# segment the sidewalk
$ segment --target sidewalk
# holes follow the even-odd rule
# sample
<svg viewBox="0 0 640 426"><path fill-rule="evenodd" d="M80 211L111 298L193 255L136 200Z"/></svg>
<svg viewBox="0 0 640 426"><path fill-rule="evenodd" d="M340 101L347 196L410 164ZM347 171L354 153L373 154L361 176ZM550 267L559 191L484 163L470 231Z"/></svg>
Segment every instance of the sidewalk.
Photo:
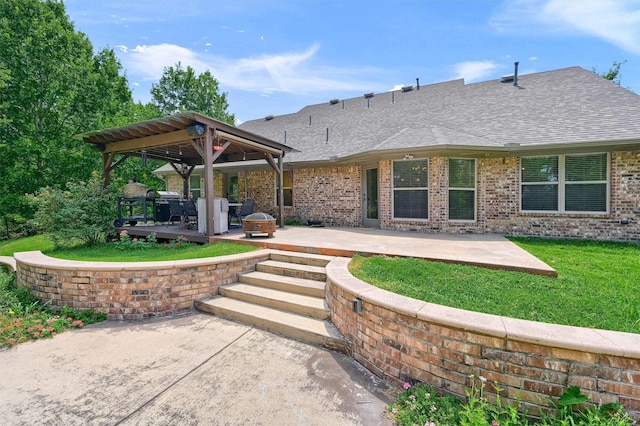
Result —
<svg viewBox="0 0 640 426"><path fill-rule="evenodd" d="M4 426L29 424L88 425L391 425L383 414L397 392L347 356L302 343L251 327L204 314L191 314L177 317L125 323L105 322L66 332L51 339L26 343L0 353L0 423Z"/></svg>

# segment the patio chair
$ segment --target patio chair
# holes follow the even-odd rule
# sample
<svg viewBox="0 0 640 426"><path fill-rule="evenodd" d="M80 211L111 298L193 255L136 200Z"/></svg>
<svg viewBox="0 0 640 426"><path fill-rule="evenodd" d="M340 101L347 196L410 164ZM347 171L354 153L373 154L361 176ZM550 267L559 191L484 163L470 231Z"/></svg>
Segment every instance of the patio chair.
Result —
<svg viewBox="0 0 640 426"><path fill-rule="evenodd" d="M198 224L198 215L197 210L195 204L193 200L183 200L184 216L184 223L186 227L190 228L197 228Z"/></svg>
<svg viewBox="0 0 640 426"><path fill-rule="evenodd" d="M169 217L168 222L174 223L177 219L182 224L184 220L184 212L179 200L177 199L169 199Z"/></svg>
<svg viewBox="0 0 640 426"><path fill-rule="evenodd" d="M249 215L253 213L254 208L255 204L255 199L247 198L242 201L241 207L235 211L233 217L236 218L239 226L242 226L242 219Z"/></svg>

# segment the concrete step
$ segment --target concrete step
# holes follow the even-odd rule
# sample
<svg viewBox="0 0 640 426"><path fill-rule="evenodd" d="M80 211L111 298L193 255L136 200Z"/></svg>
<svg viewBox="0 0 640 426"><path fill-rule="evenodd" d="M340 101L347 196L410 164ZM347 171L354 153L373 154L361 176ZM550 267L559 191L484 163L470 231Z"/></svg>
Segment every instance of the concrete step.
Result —
<svg viewBox="0 0 640 426"><path fill-rule="evenodd" d="M227 297L216 297L208 300L196 301L195 305L198 310L211 313L223 317L243 322L293 338L350 355L351 351L351 344L335 327L331 322L280 310Z"/></svg>
<svg viewBox="0 0 640 426"><path fill-rule="evenodd" d="M299 252L279 251L275 251L270 255L270 259L273 260L291 263L325 267L329 262L335 258L334 256L329 256Z"/></svg>
<svg viewBox="0 0 640 426"><path fill-rule="evenodd" d="M325 282L326 280L326 271L324 267L309 265L291 263L273 260L268 260L256 264L256 270L260 272L272 273L273 274L307 279Z"/></svg>
<svg viewBox="0 0 640 426"><path fill-rule="evenodd" d="M301 278L291 277L263 272L255 271L239 275L239 282L241 283L270 288L311 296L320 297L324 297L326 281L318 281Z"/></svg>
<svg viewBox="0 0 640 426"><path fill-rule="evenodd" d="M280 290L239 283L234 283L225 285L219 287L220 294L224 296L248 302L278 309L324 320L330 319L330 312L324 298L292 293Z"/></svg>

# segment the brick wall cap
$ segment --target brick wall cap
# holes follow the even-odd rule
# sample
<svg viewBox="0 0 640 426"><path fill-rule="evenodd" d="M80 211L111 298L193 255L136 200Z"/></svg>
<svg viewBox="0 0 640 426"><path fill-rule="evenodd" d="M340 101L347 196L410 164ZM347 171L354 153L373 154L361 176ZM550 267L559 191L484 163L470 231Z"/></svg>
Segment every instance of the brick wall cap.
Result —
<svg viewBox="0 0 640 426"><path fill-rule="evenodd" d="M193 267L216 264L224 264L268 256L271 250L264 249L251 252L224 256L193 259L165 261L141 262L114 262L82 261L54 258L46 255L39 251L19 252L14 254L18 269L21 265L44 268L50 267L60 270L90 270L95 271L148 270L152 270Z"/></svg>
<svg viewBox="0 0 640 426"><path fill-rule="evenodd" d="M368 303L386 308L400 314L466 331L563 349L567 349L596 354L620 356L640 359L640 334L628 333L538 322L468 311L420 301L377 288L352 276L348 270L349 258L336 258L326 266L327 279L331 283Z"/></svg>

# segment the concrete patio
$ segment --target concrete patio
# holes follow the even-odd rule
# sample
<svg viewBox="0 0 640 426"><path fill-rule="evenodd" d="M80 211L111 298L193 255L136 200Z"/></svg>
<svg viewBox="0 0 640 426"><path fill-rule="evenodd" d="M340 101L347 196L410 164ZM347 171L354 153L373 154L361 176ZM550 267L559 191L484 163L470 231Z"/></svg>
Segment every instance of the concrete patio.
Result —
<svg viewBox="0 0 640 426"><path fill-rule="evenodd" d="M368 228L322 227L287 226L276 230L273 238L258 236L247 238L239 228L231 228L230 233L216 236L216 240L226 240L257 245L261 247L326 255L350 257L354 254L373 255L401 256L501 269L520 271L549 276L557 276L557 271L500 235L492 234L434 234L399 231L391 231Z"/></svg>

